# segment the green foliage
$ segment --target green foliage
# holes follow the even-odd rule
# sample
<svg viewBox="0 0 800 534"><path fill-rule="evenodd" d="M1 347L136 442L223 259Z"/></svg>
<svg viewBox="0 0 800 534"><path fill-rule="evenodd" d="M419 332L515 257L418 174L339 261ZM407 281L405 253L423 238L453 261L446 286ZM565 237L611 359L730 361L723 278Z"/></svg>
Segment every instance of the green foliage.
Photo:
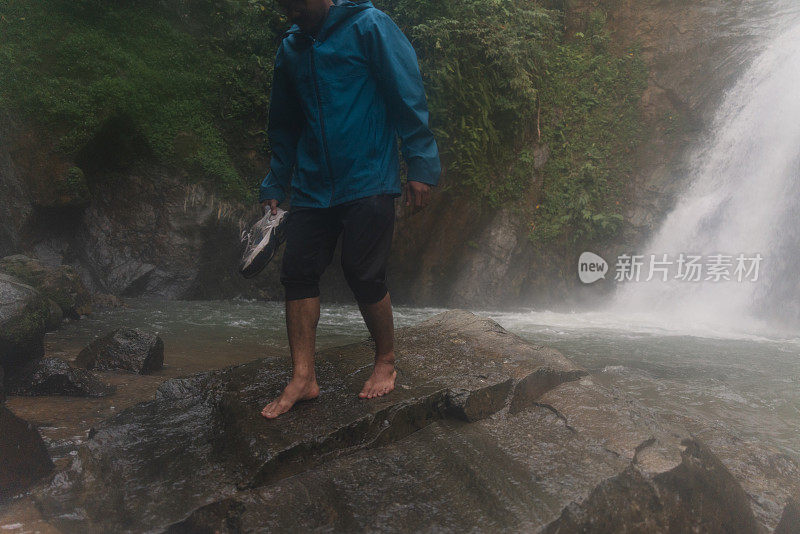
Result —
<svg viewBox="0 0 800 534"><path fill-rule="evenodd" d="M432 115L431 126L440 144L444 164L457 178L459 186L494 204L517 198L527 185L519 182L519 176L507 172L517 154L530 138L537 111L536 105L541 73L548 48L557 35L558 15L527 0L401 0L389 3L375 0L375 4L387 11L411 39L419 57Z"/></svg>
<svg viewBox="0 0 800 534"><path fill-rule="evenodd" d="M111 116L130 117L143 134L149 150L162 163L186 167L194 180L208 180L227 198L245 198L252 195L252 185L243 183L229 153L226 133L252 129L266 119L267 98L266 81L271 74L271 58L274 53L274 28L281 23L274 12L254 0L201 1L192 3L190 12L179 12L181 6L154 1L50 0L46 2L0 0L0 58L8 73L0 78L0 106L24 110L58 136L57 148L73 156L92 139ZM194 153L177 155L174 142L179 133L188 133L199 140ZM199 29L189 24L204 21Z"/></svg>
<svg viewBox="0 0 800 534"><path fill-rule="evenodd" d="M494 207L509 202L520 205L535 187L537 174L542 175L539 205L533 216L531 238L538 243L557 242L573 245L579 241L601 239L614 235L622 224L623 185L630 169L630 154L641 136L639 102L647 71L636 50L620 58L609 51L610 37L603 10L589 12L584 31L571 37L563 35L563 13L530 1L500 0L400 0L375 3L388 12L412 40L419 57L430 104L432 128L437 137L452 184ZM531 147L536 143L551 147L546 167L536 172Z"/></svg>
<svg viewBox="0 0 800 534"><path fill-rule="evenodd" d="M569 243L612 236L620 226L625 179L630 167L630 154L641 135L638 103L647 72L636 50L620 58L612 52L604 13L598 9L587 15L584 32L565 37L558 1L512 0L373 0L374 5L390 14L413 43L419 57L431 111L431 120L450 185L493 207L507 202L524 207L524 200L538 195L539 207L534 211L531 237L538 242ZM237 162L243 137L256 137L267 151L265 129L276 37L288 26L269 0L195 0L186 3L163 0L0 0L0 60L7 70L0 80L0 108L23 109L52 130L62 151L73 155L93 146L127 160L139 153L139 143L127 140L140 135L149 157L186 170L191 179L211 182L215 192L228 199L254 200L256 186ZM551 148L546 165L536 171L532 148L537 143ZM97 136L117 132L112 142L96 144ZM110 128L118 118L125 128Z"/></svg>
<svg viewBox="0 0 800 534"><path fill-rule="evenodd" d="M555 242L573 246L580 242L603 240L616 234L623 220L621 210L625 200L625 184L631 172L631 154L641 139L642 133L639 101L646 84L647 70L636 49L619 58L607 51L608 35L604 25L605 17L597 11L590 15L586 34L576 34L574 40L559 45L548 59L546 77L541 96L542 106L543 142L549 145L551 151L549 160L542 170L544 183L539 204L534 215L531 234L533 240L540 243Z"/></svg>

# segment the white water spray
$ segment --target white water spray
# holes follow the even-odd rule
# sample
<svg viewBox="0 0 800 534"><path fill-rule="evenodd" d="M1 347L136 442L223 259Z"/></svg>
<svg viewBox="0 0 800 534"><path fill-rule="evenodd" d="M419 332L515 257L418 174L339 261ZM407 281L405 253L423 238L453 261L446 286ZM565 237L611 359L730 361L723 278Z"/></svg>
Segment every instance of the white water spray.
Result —
<svg viewBox="0 0 800 534"><path fill-rule="evenodd" d="M794 215L800 206L800 23L795 23L771 41L727 94L715 117L710 139L693 154L689 167L689 187L642 253L645 261L640 281L622 283L609 310L619 313L644 315L664 323L718 325L751 331L781 318L800 319L800 245L800 222ZM716 254L753 256L759 253L762 257L758 281L709 281L691 282L676 280L644 282L649 256L677 258L680 253L708 256Z"/></svg>

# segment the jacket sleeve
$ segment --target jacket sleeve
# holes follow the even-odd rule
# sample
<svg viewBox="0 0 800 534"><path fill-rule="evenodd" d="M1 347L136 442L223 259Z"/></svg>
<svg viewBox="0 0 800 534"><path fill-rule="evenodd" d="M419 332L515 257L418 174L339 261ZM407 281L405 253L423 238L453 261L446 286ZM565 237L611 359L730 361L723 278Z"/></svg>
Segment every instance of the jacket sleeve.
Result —
<svg viewBox="0 0 800 534"><path fill-rule="evenodd" d="M426 98L416 54L410 42L390 17L381 11L373 8L374 15L365 35L369 60L387 104L388 110L401 140L401 150L408 168L408 179L436 186L441 173L441 167L438 148L434 137L429 127L429 115Z"/></svg>
<svg viewBox="0 0 800 534"><path fill-rule="evenodd" d="M293 84L286 70L283 53L283 43L277 50L274 64L267 132L271 149L270 170L260 185L259 202L273 198L281 202L285 199L290 189L292 176L296 158L297 146L304 122L304 116Z"/></svg>

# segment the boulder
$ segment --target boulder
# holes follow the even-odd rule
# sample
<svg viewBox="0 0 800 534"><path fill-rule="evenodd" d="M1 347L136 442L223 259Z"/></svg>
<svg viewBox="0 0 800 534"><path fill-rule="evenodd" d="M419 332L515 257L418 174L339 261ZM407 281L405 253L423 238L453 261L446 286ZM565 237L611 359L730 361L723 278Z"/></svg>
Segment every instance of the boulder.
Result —
<svg viewBox="0 0 800 534"><path fill-rule="evenodd" d="M664 426L654 422L645 426L635 420L644 414L628 413L635 425L620 425L617 420L620 408L600 388L591 386L581 391L580 385L566 387L543 397L542 404L557 413L574 430L598 440L608 449L627 461L622 471L600 483L584 498L565 507L560 516L541 531L546 534L581 532L607 532L628 531L657 532L758 533L760 529L751 508L748 496L727 468L702 442L678 429ZM646 427L652 435L643 440L647 433ZM593 404L603 400L605 404Z"/></svg>
<svg viewBox="0 0 800 534"><path fill-rule="evenodd" d="M232 495L202 507L168 528L168 532L314 531L406 531L611 532L759 532L743 490L708 449L678 428L665 427L644 409L619 394L587 378L558 385L524 409L515 412L508 408L472 425L442 419L403 439L385 446L344 455L292 477Z"/></svg>
<svg viewBox="0 0 800 534"><path fill-rule="evenodd" d="M12 395L27 396L43 396L58 395L78 397L103 397L114 393L115 388L103 383L92 373L86 370L74 367L64 360L54 357L50 357L32 362L10 375L7 380L8 393Z"/></svg>
<svg viewBox="0 0 800 534"><path fill-rule="evenodd" d="M103 370L119 370L142 374L161 369L163 365L164 355L164 343L159 336L138 329L126 328L120 328L101 338L97 338L84 348L75 360L75 364L86 369Z"/></svg>
<svg viewBox="0 0 800 534"><path fill-rule="evenodd" d="M686 413L670 413L668 417L690 429L691 433L711 449L716 457L720 459L739 482L746 493L752 497L751 506L758 521L770 532L775 529L788 502L794 497L800 495L800 457L785 449L766 442L756 437L744 437L740 429L732 428L720 421L694 420ZM765 429L771 424L765 421Z"/></svg>
<svg viewBox="0 0 800 534"><path fill-rule="evenodd" d="M33 483L50 473L54 467L43 440L38 431L33 425L17 417L4 405L0 405L0 459L0 502L7 500L25 490Z"/></svg>
<svg viewBox="0 0 800 534"><path fill-rule="evenodd" d="M48 302L32 287L11 276L0 273L0 364L8 371L42 357L44 353L44 335L49 312Z"/></svg>
<svg viewBox="0 0 800 534"><path fill-rule="evenodd" d="M780 521L773 534L800 534L800 498L797 499L791 499L787 504L785 508Z"/></svg>
<svg viewBox="0 0 800 534"><path fill-rule="evenodd" d="M91 312L91 295L76 270L69 266L50 267L35 259L22 255L17 254L0 259L0 271L18 278L36 289L45 297L57 303L66 317L77 318L81 315L85 315Z"/></svg>
<svg viewBox="0 0 800 534"><path fill-rule="evenodd" d="M57 520L64 529L135 530L160 528L187 516L193 509L238 490L271 484L345 453L390 444L438 421L449 420L462 424L477 421L511 405L527 403L561 382L574 380L586 374L556 351L529 344L491 321L466 312L453 311L396 333L397 387L391 395L371 400L359 399L357 395L371 371L375 346L369 341L326 350L317 354L317 375L322 389L318 400L302 402L276 420L267 420L259 414L264 405L281 392L291 375L291 366L287 358L270 358L164 383L154 401L134 406L95 427L59 483L46 489L36 498L44 514ZM72 524L65 514L81 518Z"/></svg>

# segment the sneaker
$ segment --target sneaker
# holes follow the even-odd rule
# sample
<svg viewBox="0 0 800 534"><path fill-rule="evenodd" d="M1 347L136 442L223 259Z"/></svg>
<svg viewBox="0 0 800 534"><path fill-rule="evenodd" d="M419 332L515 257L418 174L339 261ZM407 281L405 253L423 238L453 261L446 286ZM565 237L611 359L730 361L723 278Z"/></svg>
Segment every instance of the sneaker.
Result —
<svg viewBox="0 0 800 534"><path fill-rule="evenodd" d="M241 238L244 248L243 254L238 271L246 278L252 278L262 271L271 260L281 243L285 242L285 227L289 212L278 208L276 215L272 215L270 211L252 226L248 232L243 232Z"/></svg>

